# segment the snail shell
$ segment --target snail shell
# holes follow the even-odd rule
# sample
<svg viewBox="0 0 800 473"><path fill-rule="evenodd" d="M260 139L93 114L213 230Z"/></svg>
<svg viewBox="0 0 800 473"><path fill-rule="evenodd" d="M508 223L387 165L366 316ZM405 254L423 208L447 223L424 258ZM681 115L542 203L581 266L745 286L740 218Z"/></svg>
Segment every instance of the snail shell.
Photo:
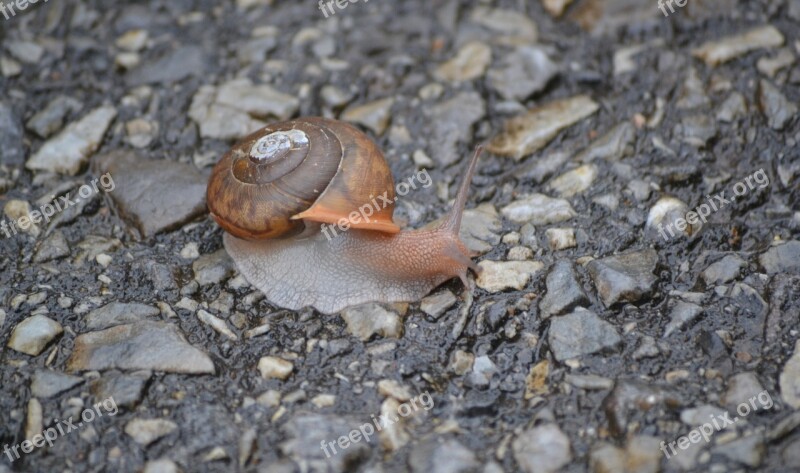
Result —
<svg viewBox="0 0 800 473"><path fill-rule="evenodd" d="M345 218L352 227L396 234L400 229L392 220L395 196L391 171L382 153L375 143L361 131L346 123L318 117L311 117L272 124L245 137L223 156L212 172L207 191L207 201L211 215L224 230L237 237L252 240L289 237L302 232L306 226L305 221L334 224ZM356 212L360 206L369 205L379 195L392 203L385 206L371 206L374 213L366 219Z"/></svg>

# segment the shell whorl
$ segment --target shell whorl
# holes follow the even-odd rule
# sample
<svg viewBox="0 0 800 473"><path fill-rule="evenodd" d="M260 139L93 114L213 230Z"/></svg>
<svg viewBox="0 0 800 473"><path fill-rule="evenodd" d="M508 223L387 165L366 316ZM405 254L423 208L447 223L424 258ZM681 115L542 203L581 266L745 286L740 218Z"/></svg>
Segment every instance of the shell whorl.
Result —
<svg viewBox="0 0 800 473"><path fill-rule="evenodd" d="M394 203L394 186L390 170L380 150L367 136L351 125L333 120L311 117L270 125L244 138L225 154L211 173L207 194L208 205L212 216L227 232L244 239L280 238L295 235L305 228L304 220L333 224L344 218L349 220L351 214L380 195L385 195ZM373 210L373 216L352 226L394 233L400 230L392 221L393 205Z"/></svg>

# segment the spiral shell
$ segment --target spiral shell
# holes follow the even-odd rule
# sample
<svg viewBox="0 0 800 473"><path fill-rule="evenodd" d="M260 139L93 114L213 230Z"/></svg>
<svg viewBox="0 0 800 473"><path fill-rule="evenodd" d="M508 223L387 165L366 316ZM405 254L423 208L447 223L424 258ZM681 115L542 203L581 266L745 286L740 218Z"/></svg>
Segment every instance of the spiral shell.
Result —
<svg viewBox="0 0 800 473"><path fill-rule="evenodd" d="M395 233L400 230L392 220L395 196L391 172L381 151L371 139L352 125L329 119L312 117L272 124L244 138L230 149L212 170L207 192L207 203L212 216L223 229L234 236L250 239L283 238L302 232L306 221L335 224L345 218L351 227ZM382 204L374 205L380 195Z"/></svg>

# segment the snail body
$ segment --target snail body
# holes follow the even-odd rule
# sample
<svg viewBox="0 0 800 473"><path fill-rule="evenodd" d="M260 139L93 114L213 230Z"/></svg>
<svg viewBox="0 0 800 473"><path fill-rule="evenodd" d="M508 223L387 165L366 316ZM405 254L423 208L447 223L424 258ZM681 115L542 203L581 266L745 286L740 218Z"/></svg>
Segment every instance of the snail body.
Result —
<svg viewBox="0 0 800 473"><path fill-rule="evenodd" d="M390 170L377 145L354 126L334 120L312 117L273 124L246 137L232 148L213 169L206 196L211 215L226 232L223 239L227 251L244 277L274 304L291 309L311 306L324 313L335 313L348 306L372 301L389 302L418 300L437 286L454 277L459 277L467 287L467 270L478 269L458 234L463 211L479 151L473 157L458 192L453 209L433 228L402 230L392 221L394 202L394 185ZM322 224L341 224L343 218L351 228L330 239L319 231ZM385 196L389 205L371 210L368 216L356 211L379 195Z"/></svg>

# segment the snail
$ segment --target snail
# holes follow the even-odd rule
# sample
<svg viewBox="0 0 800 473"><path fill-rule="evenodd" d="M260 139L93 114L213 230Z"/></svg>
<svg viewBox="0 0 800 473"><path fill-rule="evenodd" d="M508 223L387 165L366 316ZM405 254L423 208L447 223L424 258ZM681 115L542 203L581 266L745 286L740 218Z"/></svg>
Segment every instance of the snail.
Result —
<svg viewBox="0 0 800 473"><path fill-rule="evenodd" d="M231 148L214 167L207 187L207 202L211 216L225 232L223 239L225 248L246 280L263 293L271 303L291 310L311 306L323 313L336 313L349 306L370 302L416 301L447 280L458 277L469 291L467 272L480 270L458 234L472 175L482 148L478 147L468 166L453 207L445 217L423 228L402 230L392 220L395 197L394 181L383 153L370 138L354 126L332 119L309 117L269 125L245 137ZM323 224L349 228L331 239L320 231ZM373 211L358 210L368 205Z"/></svg>

